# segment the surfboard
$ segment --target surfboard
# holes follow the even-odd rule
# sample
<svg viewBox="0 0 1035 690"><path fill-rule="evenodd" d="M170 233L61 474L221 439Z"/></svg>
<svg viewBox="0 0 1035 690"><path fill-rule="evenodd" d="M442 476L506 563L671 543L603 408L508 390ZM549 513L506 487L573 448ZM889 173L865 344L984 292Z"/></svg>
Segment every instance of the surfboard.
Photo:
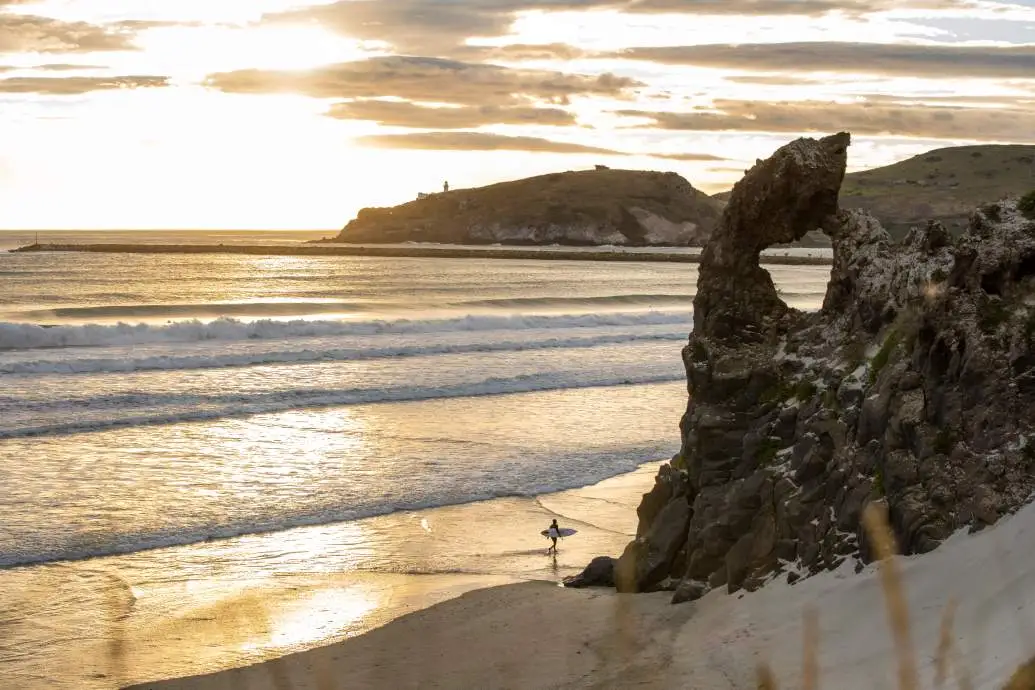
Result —
<svg viewBox="0 0 1035 690"><path fill-rule="evenodd" d="M577 530L572 528L561 528L559 531L561 537L571 536L577 533ZM541 530L541 534L546 537L549 537L549 529Z"/></svg>

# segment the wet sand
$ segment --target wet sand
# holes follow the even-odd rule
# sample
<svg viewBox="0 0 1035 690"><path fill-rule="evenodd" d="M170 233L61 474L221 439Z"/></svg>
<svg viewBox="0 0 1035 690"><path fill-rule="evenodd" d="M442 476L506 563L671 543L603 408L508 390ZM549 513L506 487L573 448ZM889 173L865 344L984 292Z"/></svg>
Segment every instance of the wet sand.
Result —
<svg viewBox="0 0 1035 690"><path fill-rule="evenodd" d="M309 527L113 557L0 571L0 624L5 642L0 688L109 689L163 679L196 676L256 663L355 638L398 619L476 590L533 580L551 596L566 592L556 584L600 553L617 555L636 531L635 509L643 493L651 487L658 463L650 463L633 472L588 487L535 497L507 497L477 503L398 513L353 522ZM579 534L563 541L557 557L546 555L547 540L538 534L555 515L563 525L578 528Z"/></svg>

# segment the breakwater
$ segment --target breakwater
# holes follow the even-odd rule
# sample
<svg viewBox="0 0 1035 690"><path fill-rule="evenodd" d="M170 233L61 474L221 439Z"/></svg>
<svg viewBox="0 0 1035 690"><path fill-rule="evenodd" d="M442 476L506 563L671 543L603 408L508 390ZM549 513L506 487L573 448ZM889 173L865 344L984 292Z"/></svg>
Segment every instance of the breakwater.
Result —
<svg viewBox="0 0 1035 690"><path fill-rule="evenodd" d="M178 244L174 245L105 243L101 244L41 244L29 245L12 250L12 252L70 252L156 254L235 254L301 256L351 256L429 258L459 258L590 261L663 262L696 264L700 262L700 255L651 251L611 251L607 250L581 251L559 249L540 250L492 247L483 249L466 247L379 246L302 244L294 245L240 245ZM786 265L831 265L830 258L815 256L763 255L762 263Z"/></svg>

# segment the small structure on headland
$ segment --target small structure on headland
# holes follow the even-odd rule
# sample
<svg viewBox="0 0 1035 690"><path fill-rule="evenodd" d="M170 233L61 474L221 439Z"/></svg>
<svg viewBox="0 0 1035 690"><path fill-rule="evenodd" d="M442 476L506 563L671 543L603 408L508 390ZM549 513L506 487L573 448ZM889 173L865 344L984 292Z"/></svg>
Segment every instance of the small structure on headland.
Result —
<svg viewBox="0 0 1035 690"><path fill-rule="evenodd" d="M438 193L431 193L419 192L417 195L417 200L422 200L430 198L436 195ZM448 193L450 188L448 181L444 181L443 186L443 193Z"/></svg>

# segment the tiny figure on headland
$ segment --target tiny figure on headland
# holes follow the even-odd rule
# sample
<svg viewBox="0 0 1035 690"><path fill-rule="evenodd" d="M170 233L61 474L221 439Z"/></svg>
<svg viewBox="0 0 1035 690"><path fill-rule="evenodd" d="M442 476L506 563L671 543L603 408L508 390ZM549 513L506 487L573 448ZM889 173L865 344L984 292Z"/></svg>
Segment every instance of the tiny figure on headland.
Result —
<svg viewBox="0 0 1035 690"><path fill-rule="evenodd" d="M445 181L443 185L443 192L445 193L449 191L449 185L448 181Z"/></svg>
<svg viewBox="0 0 1035 690"><path fill-rule="evenodd" d="M548 536L552 541L552 545L548 551L548 553L551 551L555 553L557 552L557 541L560 536L560 529L556 519L553 519L549 528L548 529Z"/></svg>

